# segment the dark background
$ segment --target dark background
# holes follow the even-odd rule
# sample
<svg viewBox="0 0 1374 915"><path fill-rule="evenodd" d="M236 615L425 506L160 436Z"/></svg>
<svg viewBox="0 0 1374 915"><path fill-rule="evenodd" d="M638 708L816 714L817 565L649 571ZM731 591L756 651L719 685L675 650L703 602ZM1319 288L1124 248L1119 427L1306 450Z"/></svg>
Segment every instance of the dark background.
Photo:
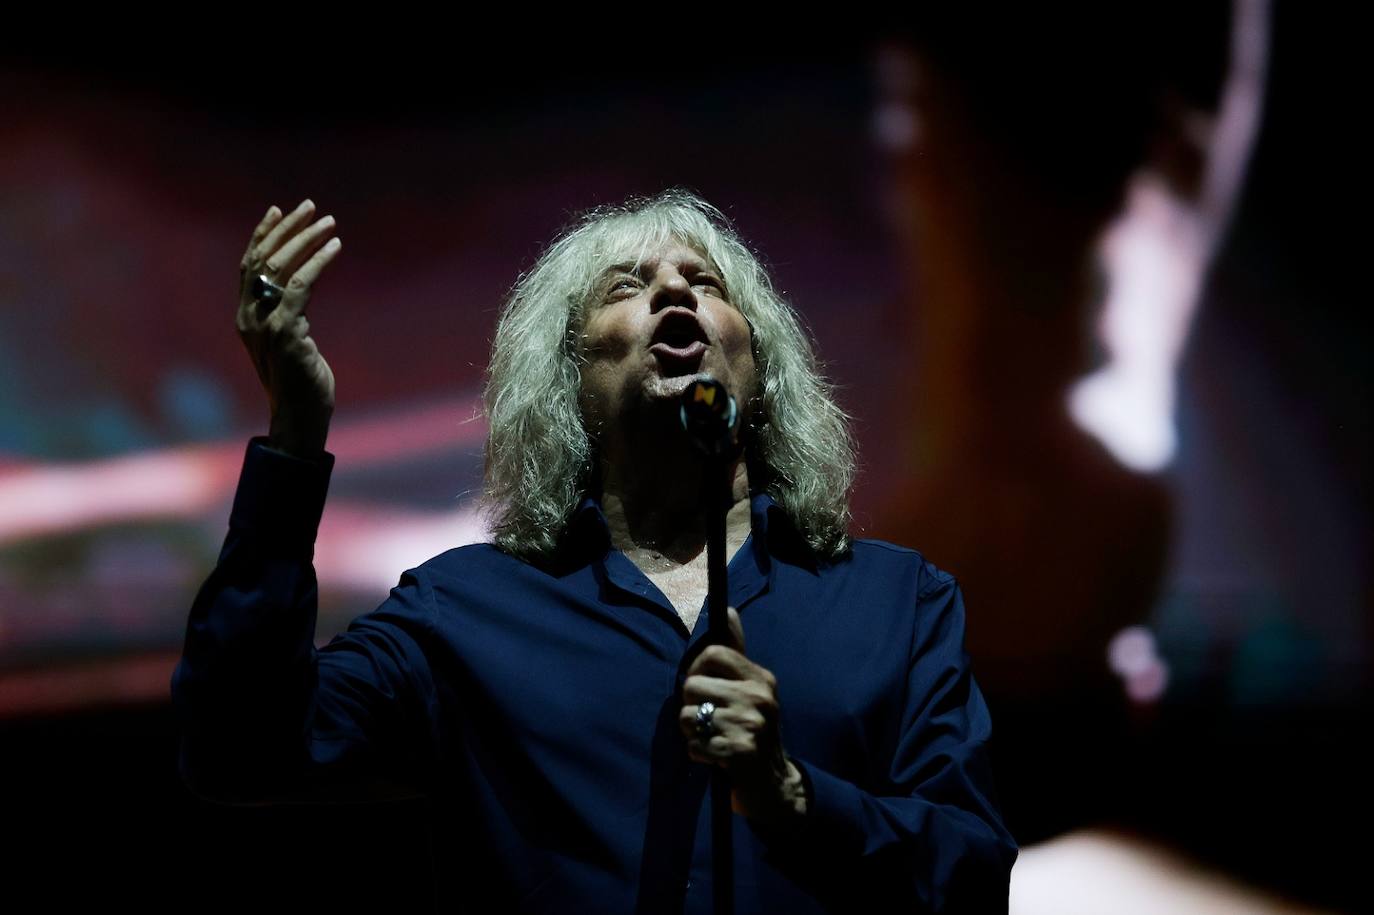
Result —
<svg viewBox="0 0 1374 915"><path fill-rule="evenodd" d="M420 40L322 43L276 69L221 44L176 44L136 54L123 47L10 57L0 79L0 481L31 468L74 467L209 443L235 455L266 414L231 325L234 268L249 229L270 202L288 206L307 195L338 218L346 249L312 305L316 335L340 378L340 426L405 417L414 406L471 404L503 291L577 209L683 185L721 206L762 254L812 330L867 455L855 502L861 534L883 536L875 516L902 474L890 459L888 380L905 358L887 323L905 280L885 212L893 200L872 135L874 39L747 54L713 34L672 38L611 28L586 40L465 41L462 52ZM1369 757L1357 741L1368 725L1370 383L1363 280L1366 168L1351 133L1362 114L1337 24L1318 11L1283 4L1276 12L1264 115L1238 210L1206 288L1180 377L1180 454L1163 477L1176 507L1168 572L1149 622L1174 675L1166 695L1137 716L1113 770L1097 772L1055 815L1008 798L1017 836L1044 839L1068 827L1103 824L1158 840L1244 880L1313 903L1354 911L1370 901L1361 871ZM423 806L225 809L189 796L175 774L175 726L165 693L191 594L214 560L233 475L204 506L157 515L79 523L0 541L0 747L9 893L36 892L51 906L126 901L147 909L242 907L274 900L313 908L423 910L433 867ZM480 476L480 438L459 430L439 442L340 467L332 497L358 512L339 536L462 510ZM321 638L385 594L364 577L326 591ZM390 574L443 548L415 540Z"/></svg>

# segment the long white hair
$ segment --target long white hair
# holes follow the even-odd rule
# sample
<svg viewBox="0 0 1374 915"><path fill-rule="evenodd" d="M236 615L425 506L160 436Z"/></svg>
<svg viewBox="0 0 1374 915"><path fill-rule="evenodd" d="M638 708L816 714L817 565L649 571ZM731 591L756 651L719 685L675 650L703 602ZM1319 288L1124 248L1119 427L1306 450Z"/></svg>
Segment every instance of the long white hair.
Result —
<svg viewBox="0 0 1374 915"><path fill-rule="evenodd" d="M721 272L730 299L752 326L759 395L745 442L751 488L771 495L811 547L824 558L835 558L848 550L849 496L856 461L846 417L833 400L831 387L820 373L809 341L791 307L774 291L770 278L718 209L688 191L670 190L659 195L586 211L516 282L504 306L495 335L483 399L489 423L483 499L497 546L531 560L553 552L572 512L593 481L595 454L579 406L581 356L577 338L598 278L610 264L639 260L672 239L696 249Z"/></svg>

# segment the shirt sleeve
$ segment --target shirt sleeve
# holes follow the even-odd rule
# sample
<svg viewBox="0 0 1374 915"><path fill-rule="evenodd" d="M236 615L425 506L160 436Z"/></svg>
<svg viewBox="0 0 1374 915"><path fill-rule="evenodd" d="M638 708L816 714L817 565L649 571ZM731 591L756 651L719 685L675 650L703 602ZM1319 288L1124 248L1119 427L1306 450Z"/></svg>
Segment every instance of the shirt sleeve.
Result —
<svg viewBox="0 0 1374 915"><path fill-rule="evenodd" d="M408 572L379 609L359 619L322 650L313 645L319 591L312 562L315 539L334 459L302 460L267 447L265 440L255 438L248 447L226 538L217 565L193 602L182 657L172 678L172 697L181 730L180 770L188 786L203 796L232 803L364 799L422 790L432 686L422 645L432 620L432 595L421 573Z"/></svg>
<svg viewBox="0 0 1374 915"><path fill-rule="evenodd" d="M952 578L940 572L937 581L919 600L900 734L884 790L875 794L803 760L793 759L807 784L808 810L784 840L801 872L833 877L847 892L871 889L885 910L992 913L1007 911L1010 873L1018 850L998 811L986 747L991 731L988 709L970 673L963 645L964 609L960 590ZM905 907L891 905L905 899Z"/></svg>

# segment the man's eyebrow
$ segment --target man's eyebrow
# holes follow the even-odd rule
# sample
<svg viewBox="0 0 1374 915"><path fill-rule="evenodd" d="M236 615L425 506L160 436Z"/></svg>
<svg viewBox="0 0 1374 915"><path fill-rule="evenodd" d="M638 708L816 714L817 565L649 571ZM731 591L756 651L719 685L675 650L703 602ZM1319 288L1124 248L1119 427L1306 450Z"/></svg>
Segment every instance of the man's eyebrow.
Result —
<svg viewBox="0 0 1374 915"><path fill-rule="evenodd" d="M598 280L602 281L615 275L622 274L638 275L643 270L648 261L625 261L608 266L598 274Z"/></svg>
<svg viewBox="0 0 1374 915"><path fill-rule="evenodd" d="M659 262L656 258L648 258L637 261L624 261L608 266L599 273L598 279L602 281L612 276L619 274L641 275L646 271L651 271L656 268ZM709 273L720 277L723 273L706 258L701 256L697 256L684 262L682 267L696 273Z"/></svg>

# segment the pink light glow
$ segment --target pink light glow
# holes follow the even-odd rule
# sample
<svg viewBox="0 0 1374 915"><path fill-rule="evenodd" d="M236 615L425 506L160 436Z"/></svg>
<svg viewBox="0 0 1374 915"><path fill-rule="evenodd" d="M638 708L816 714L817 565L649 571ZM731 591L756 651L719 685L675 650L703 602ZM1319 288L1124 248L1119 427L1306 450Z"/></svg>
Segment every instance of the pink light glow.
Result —
<svg viewBox="0 0 1374 915"><path fill-rule="evenodd" d="M20 540L123 522L195 517L226 501L232 493L242 460L243 442L173 448L81 463L53 464L17 463L0 466L0 546ZM380 465L446 449L475 445L486 436L486 423L476 416L474 399L463 398L423 407L392 411L381 416L337 422L329 443L340 464L351 469Z"/></svg>
<svg viewBox="0 0 1374 915"><path fill-rule="evenodd" d="M396 583L401 573L446 550L486 539L486 529L473 506L467 505L449 512L421 512L404 510L387 505L365 504L331 501L322 519L316 547L315 564L321 583L330 588L345 588L375 593L379 598Z"/></svg>
<svg viewBox="0 0 1374 915"><path fill-rule="evenodd" d="M0 459L0 545L131 521L202 518L225 507L237 482L246 437L229 442L163 449L80 463L39 463L8 455ZM485 531L471 505L440 512L414 511L387 505L331 500L321 524L315 565L326 588L367 593L380 600L402 571L446 549L483 539ZM97 661L85 661L33 671L11 671L0 675L0 716L51 713L105 703L164 701L176 655L169 652ZM475 398L466 397L359 418L336 418L329 445L340 466L351 471L476 447L486 436L486 424L476 411Z"/></svg>
<svg viewBox="0 0 1374 915"><path fill-rule="evenodd" d="M164 517L194 516L219 503L234 486L241 454L240 446L221 445L165 450L79 464L25 466L0 476L0 545L14 541L107 524Z"/></svg>
<svg viewBox="0 0 1374 915"><path fill-rule="evenodd" d="M1145 626L1132 626L1122 630L1113 637L1108 646L1108 659L1110 668L1121 677L1128 697L1140 704L1152 703L1161 698L1169 683L1169 669L1167 664L1158 654L1153 633Z"/></svg>

